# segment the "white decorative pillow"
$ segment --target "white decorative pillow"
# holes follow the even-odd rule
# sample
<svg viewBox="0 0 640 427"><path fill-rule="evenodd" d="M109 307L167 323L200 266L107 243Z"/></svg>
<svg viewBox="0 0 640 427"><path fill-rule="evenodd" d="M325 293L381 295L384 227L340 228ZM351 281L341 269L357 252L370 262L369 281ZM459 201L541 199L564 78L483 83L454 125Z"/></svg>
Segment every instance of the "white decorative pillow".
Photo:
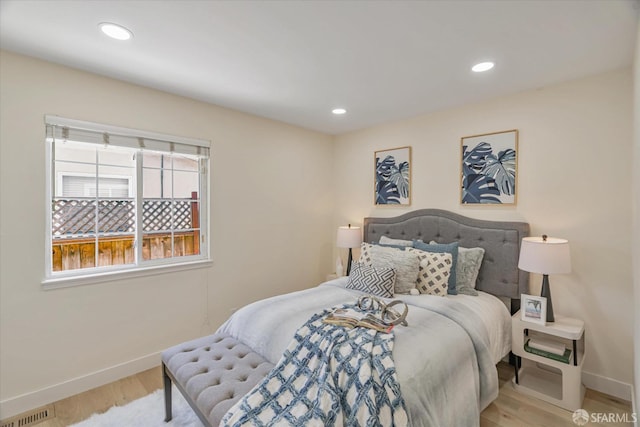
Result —
<svg viewBox="0 0 640 427"><path fill-rule="evenodd" d="M414 242L410 240L394 239L383 235L383 236L380 237L379 242L380 245L390 245L408 247L412 247Z"/></svg>
<svg viewBox="0 0 640 427"><path fill-rule="evenodd" d="M361 244L361 254L359 260L360 263L378 268L393 268L396 272L395 293L402 294L409 294L411 289L415 288L417 278L419 269L419 258L415 253L394 248L364 243Z"/></svg>
<svg viewBox="0 0 640 427"><path fill-rule="evenodd" d="M393 297L394 286L396 277L396 271L392 268L377 268L369 266L357 262L352 265L346 288L353 289L386 298Z"/></svg>
<svg viewBox="0 0 640 427"><path fill-rule="evenodd" d="M417 254L420 260L419 267L419 274L416 283L416 287L420 293L441 296L447 296L448 283L452 265L452 255L448 253L427 252L415 249L407 250Z"/></svg>

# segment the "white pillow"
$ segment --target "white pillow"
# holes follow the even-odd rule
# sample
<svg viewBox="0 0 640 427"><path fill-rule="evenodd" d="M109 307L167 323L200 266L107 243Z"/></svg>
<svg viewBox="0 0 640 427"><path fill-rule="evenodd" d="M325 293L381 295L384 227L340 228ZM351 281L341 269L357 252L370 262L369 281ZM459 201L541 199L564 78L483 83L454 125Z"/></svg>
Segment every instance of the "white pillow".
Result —
<svg viewBox="0 0 640 427"><path fill-rule="evenodd" d="M413 252L417 254L420 260L418 277L416 283L416 287L420 293L441 296L446 296L447 294L449 277L451 273L452 262L453 258L450 253L444 253L428 252L415 249L408 249L409 252Z"/></svg>
<svg viewBox="0 0 640 427"><path fill-rule="evenodd" d="M393 268L396 272L395 293L402 294L409 294L411 289L415 288L417 278L419 270L419 259L416 253L393 248L365 243L362 243L359 261L367 266Z"/></svg>

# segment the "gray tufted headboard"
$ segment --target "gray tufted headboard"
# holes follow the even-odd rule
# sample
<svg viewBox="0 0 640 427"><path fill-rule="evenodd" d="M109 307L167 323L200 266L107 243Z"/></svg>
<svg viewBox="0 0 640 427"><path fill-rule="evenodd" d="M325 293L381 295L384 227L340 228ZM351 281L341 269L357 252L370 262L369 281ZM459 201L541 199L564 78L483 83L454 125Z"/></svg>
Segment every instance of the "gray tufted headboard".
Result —
<svg viewBox="0 0 640 427"><path fill-rule="evenodd" d="M364 218L364 242L376 243L382 235L398 239L420 239L427 243L432 240L442 243L457 241L464 247L481 247L486 250L478 278L477 289L487 292L499 297L512 298L512 312L519 304L520 293L528 293L528 273L518 270L518 262L521 239L529 235L529 224L521 222L493 221L474 219L440 209L422 209L391 218Z"/></svg>

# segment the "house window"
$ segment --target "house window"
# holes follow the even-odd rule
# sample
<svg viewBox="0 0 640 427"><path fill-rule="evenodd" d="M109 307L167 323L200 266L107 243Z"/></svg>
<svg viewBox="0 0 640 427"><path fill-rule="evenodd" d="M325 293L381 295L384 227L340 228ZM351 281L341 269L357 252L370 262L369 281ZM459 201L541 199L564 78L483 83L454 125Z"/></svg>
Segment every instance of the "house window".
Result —
<svg viewBox="0 0 640 427"><path fill-rule="evenodd" d="M56 279L153 268L190 263L208 259L208 245L207 196L209 142L157 134L48 116L46 116L49 178L51 202L47 220L49 252L46 275L47 279Z"/></svg>
<svg viewBox="0 0 640 427"><path fill-rule="evenodd" d="M132 181L131 177L114 177L100 176L96 177L89 175L84 175L66 174L60 174L61 184L62 196L67 197L95 197L99 188L99 196L104 197L125 198L132 197L133 191L131 187Z"/></svg>

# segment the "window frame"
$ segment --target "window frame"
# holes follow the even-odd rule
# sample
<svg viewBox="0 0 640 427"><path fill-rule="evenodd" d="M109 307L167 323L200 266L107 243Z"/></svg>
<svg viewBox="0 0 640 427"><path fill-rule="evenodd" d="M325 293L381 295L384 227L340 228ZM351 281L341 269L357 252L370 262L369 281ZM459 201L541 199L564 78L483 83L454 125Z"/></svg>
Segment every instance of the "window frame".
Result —
<svg viewBox="0 0 640 427"><path fill-rule="evenodd" d="M136 227L134 241L135 263L60 271L53 271L52 251L53 247L52 222L52 203L56 181L52 138L47 134L45 138L46 183L45 200L46 209L44 278L42 282L43 289L52 289L138 277L161 274L168 272L188 270L196 268L205 268L212 265L210 239L210 186L211 176L210 169L211 155L199 157L199 186L200 254L156 259L144 260L142 256L142 237L144 233L142 229L142 169L140 160L143 148L134 149L136 153L136 180L129 184L138 187L134 194L136 206ZM166 142L172 144L182 144L210 150L210 141L176 136L63 118L58 116L45 115L45 125L71 128L118 135L134 138Z"/></svg>

